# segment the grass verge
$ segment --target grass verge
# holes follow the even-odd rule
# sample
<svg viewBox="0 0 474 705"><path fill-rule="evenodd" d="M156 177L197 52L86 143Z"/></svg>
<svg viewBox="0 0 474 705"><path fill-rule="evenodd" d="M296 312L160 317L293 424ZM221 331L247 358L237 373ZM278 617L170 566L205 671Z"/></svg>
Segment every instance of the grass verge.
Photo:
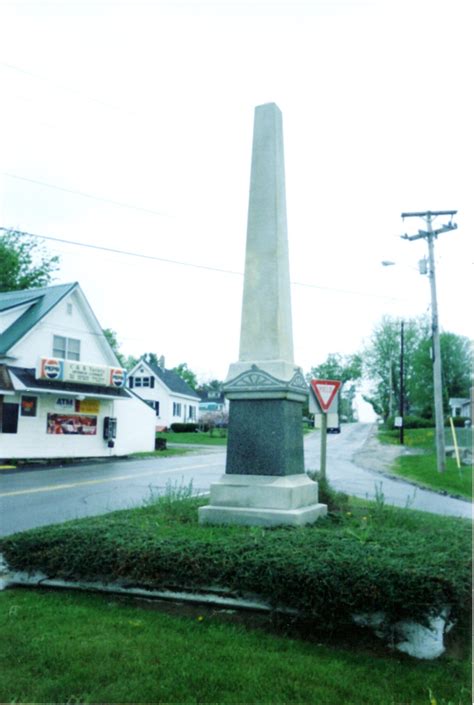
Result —
<svg viewBox="0 0 474 705"><path fill-rule="evenodd" d="M184 448L168 448L165 450L157 450L153 451L135 452L129 456L133 458L137 458L158 457L156 458L170 457L184 455L190 452L191 448L188 449Z"/></svg>
<svg viewBox="0 0 474 705"><path fill-rule="evenodd" d="M225 446L227 443L226 431L222 432L226 435L220 435L221 431L217 430L214 430L212 436L210 432L185 432L181 433L169 432L160 432L157 437L166 439L168 443L187 444L212 445Z"/></svg>
<svg viewBox="0 0 474 705"><path fill-rule="evenodd" d="M414 662L406 657L387 656L368 646L358 652L349 644L343 647L271 633L267 630L226 623L224 614L200 610L181 616L134 605L108 596L58 592L11 589L0 594L0 628L2 632L0 702L7 703L217 703L272 705L286 704L359 705L466 705L471 702L469 685L470 669L467 659L443 658L436 662Z"/></svg>
<svg viewBox="0 0 474 705"><path fill-rule="evenodd" d="M468 499L472 499L472 467L462 465L459 469L454 458L446 458L446 469L444 473L439 473L437 469L434 429L405 429L404 434L404 445L410 449L418 449L423 452L419 454L399 456L391 469L393 473L429 488L455 495ZM399 444L399 431L379 430L379 438L380 442Z"/></svg>

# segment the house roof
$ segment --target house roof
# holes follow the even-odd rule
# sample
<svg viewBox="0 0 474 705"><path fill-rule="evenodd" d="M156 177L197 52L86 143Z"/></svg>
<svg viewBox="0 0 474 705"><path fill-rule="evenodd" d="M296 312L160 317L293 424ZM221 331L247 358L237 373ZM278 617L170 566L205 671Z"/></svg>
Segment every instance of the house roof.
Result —
<svg viewBox="0 0 474 705"><path fill-rule="evenodd" d="M20 315L0 336L0 355L6 355L11 348L20 340L53 308L79 285L75 283L11 292L0 292L0 311L6 311L30 303L29 308Z"/></svg>
<svg viewBox="0 0 474 705"><path fill-rule="evenodd" d="M45 380L36 379L35 369L12 366L8 366L8 370L12 372L17 379L29 390L35 390L47 392L53 392L75 394L85 394L89 396L95 396L115 398L128 398L131 396L125 388L110 388L97 385L89 384L70 383L61 381Z"/></svg>
<svg viewBox="0 0 474 705"><path fill-rule="evenodd" d="M136 367L138 367L141 363L147 365L154 375L158 377L165 385L172 392L194 398L198 400L200 399L199 395L176 373L171 370L164 369L156 365L145 360L141 360Z"/></svg>

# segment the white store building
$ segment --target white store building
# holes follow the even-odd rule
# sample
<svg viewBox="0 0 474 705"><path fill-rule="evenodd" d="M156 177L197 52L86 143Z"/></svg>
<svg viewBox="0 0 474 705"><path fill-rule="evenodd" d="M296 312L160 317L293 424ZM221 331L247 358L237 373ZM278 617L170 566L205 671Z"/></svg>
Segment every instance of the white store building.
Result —
<svg viewBox="0 0 474 705"><path fill-rule="evenodd" d="M33 458L64 458L122 456L133 452L154 450L155 441L155 412L126 387L126 372L119 363L78 283L27 290L0 293L0 460Z"/></svg>

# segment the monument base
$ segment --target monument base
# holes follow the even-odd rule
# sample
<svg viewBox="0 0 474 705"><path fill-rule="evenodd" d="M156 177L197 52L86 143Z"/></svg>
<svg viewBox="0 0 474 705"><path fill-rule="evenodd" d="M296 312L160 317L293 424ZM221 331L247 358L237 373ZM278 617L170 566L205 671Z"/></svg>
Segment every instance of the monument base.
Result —
<svg viewBox="0 0 474 705"><path fill-rule="evenodd" d="M327 506L318 502L318 485L303 474L287 476L225 474L219 480L211 485L210 504L199 509L199 523L204 524L234 524L260 526L271 526L286 525L299 526L314 522L327 513Z"/></svg>

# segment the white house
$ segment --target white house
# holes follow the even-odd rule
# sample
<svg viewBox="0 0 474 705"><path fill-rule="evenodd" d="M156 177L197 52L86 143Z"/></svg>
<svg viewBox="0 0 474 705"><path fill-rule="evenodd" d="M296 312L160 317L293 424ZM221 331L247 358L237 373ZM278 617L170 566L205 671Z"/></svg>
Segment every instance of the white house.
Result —
<svg viewBox="0 0 474 705"><path fill-rule="evenodd" d="M48 458L118 456L138 451L154 450L155 413L126 387L126 371L122 369L78 283L26 290L0 293L0 459Z"/></svg>
<svg viewBox="0 0 474 705"><path fill-rule="evenodd" d="M196 393L180 376L171 370L165 369L164 358L160 358L158 366L142 358L133 369L128 372L128 387L144 400L154 409L156 416L156 425L158 429L169 428L172 423L186 422L190 423L197 422L200 397Z"/></svg>
<svg viewBox="0 0 474 705"><path fill-rule="evenodd" d="M450 413L451 417L462 417L468 419L471 417L471 409L472 403L471 399L467 398L449 398Z"/></svg>

